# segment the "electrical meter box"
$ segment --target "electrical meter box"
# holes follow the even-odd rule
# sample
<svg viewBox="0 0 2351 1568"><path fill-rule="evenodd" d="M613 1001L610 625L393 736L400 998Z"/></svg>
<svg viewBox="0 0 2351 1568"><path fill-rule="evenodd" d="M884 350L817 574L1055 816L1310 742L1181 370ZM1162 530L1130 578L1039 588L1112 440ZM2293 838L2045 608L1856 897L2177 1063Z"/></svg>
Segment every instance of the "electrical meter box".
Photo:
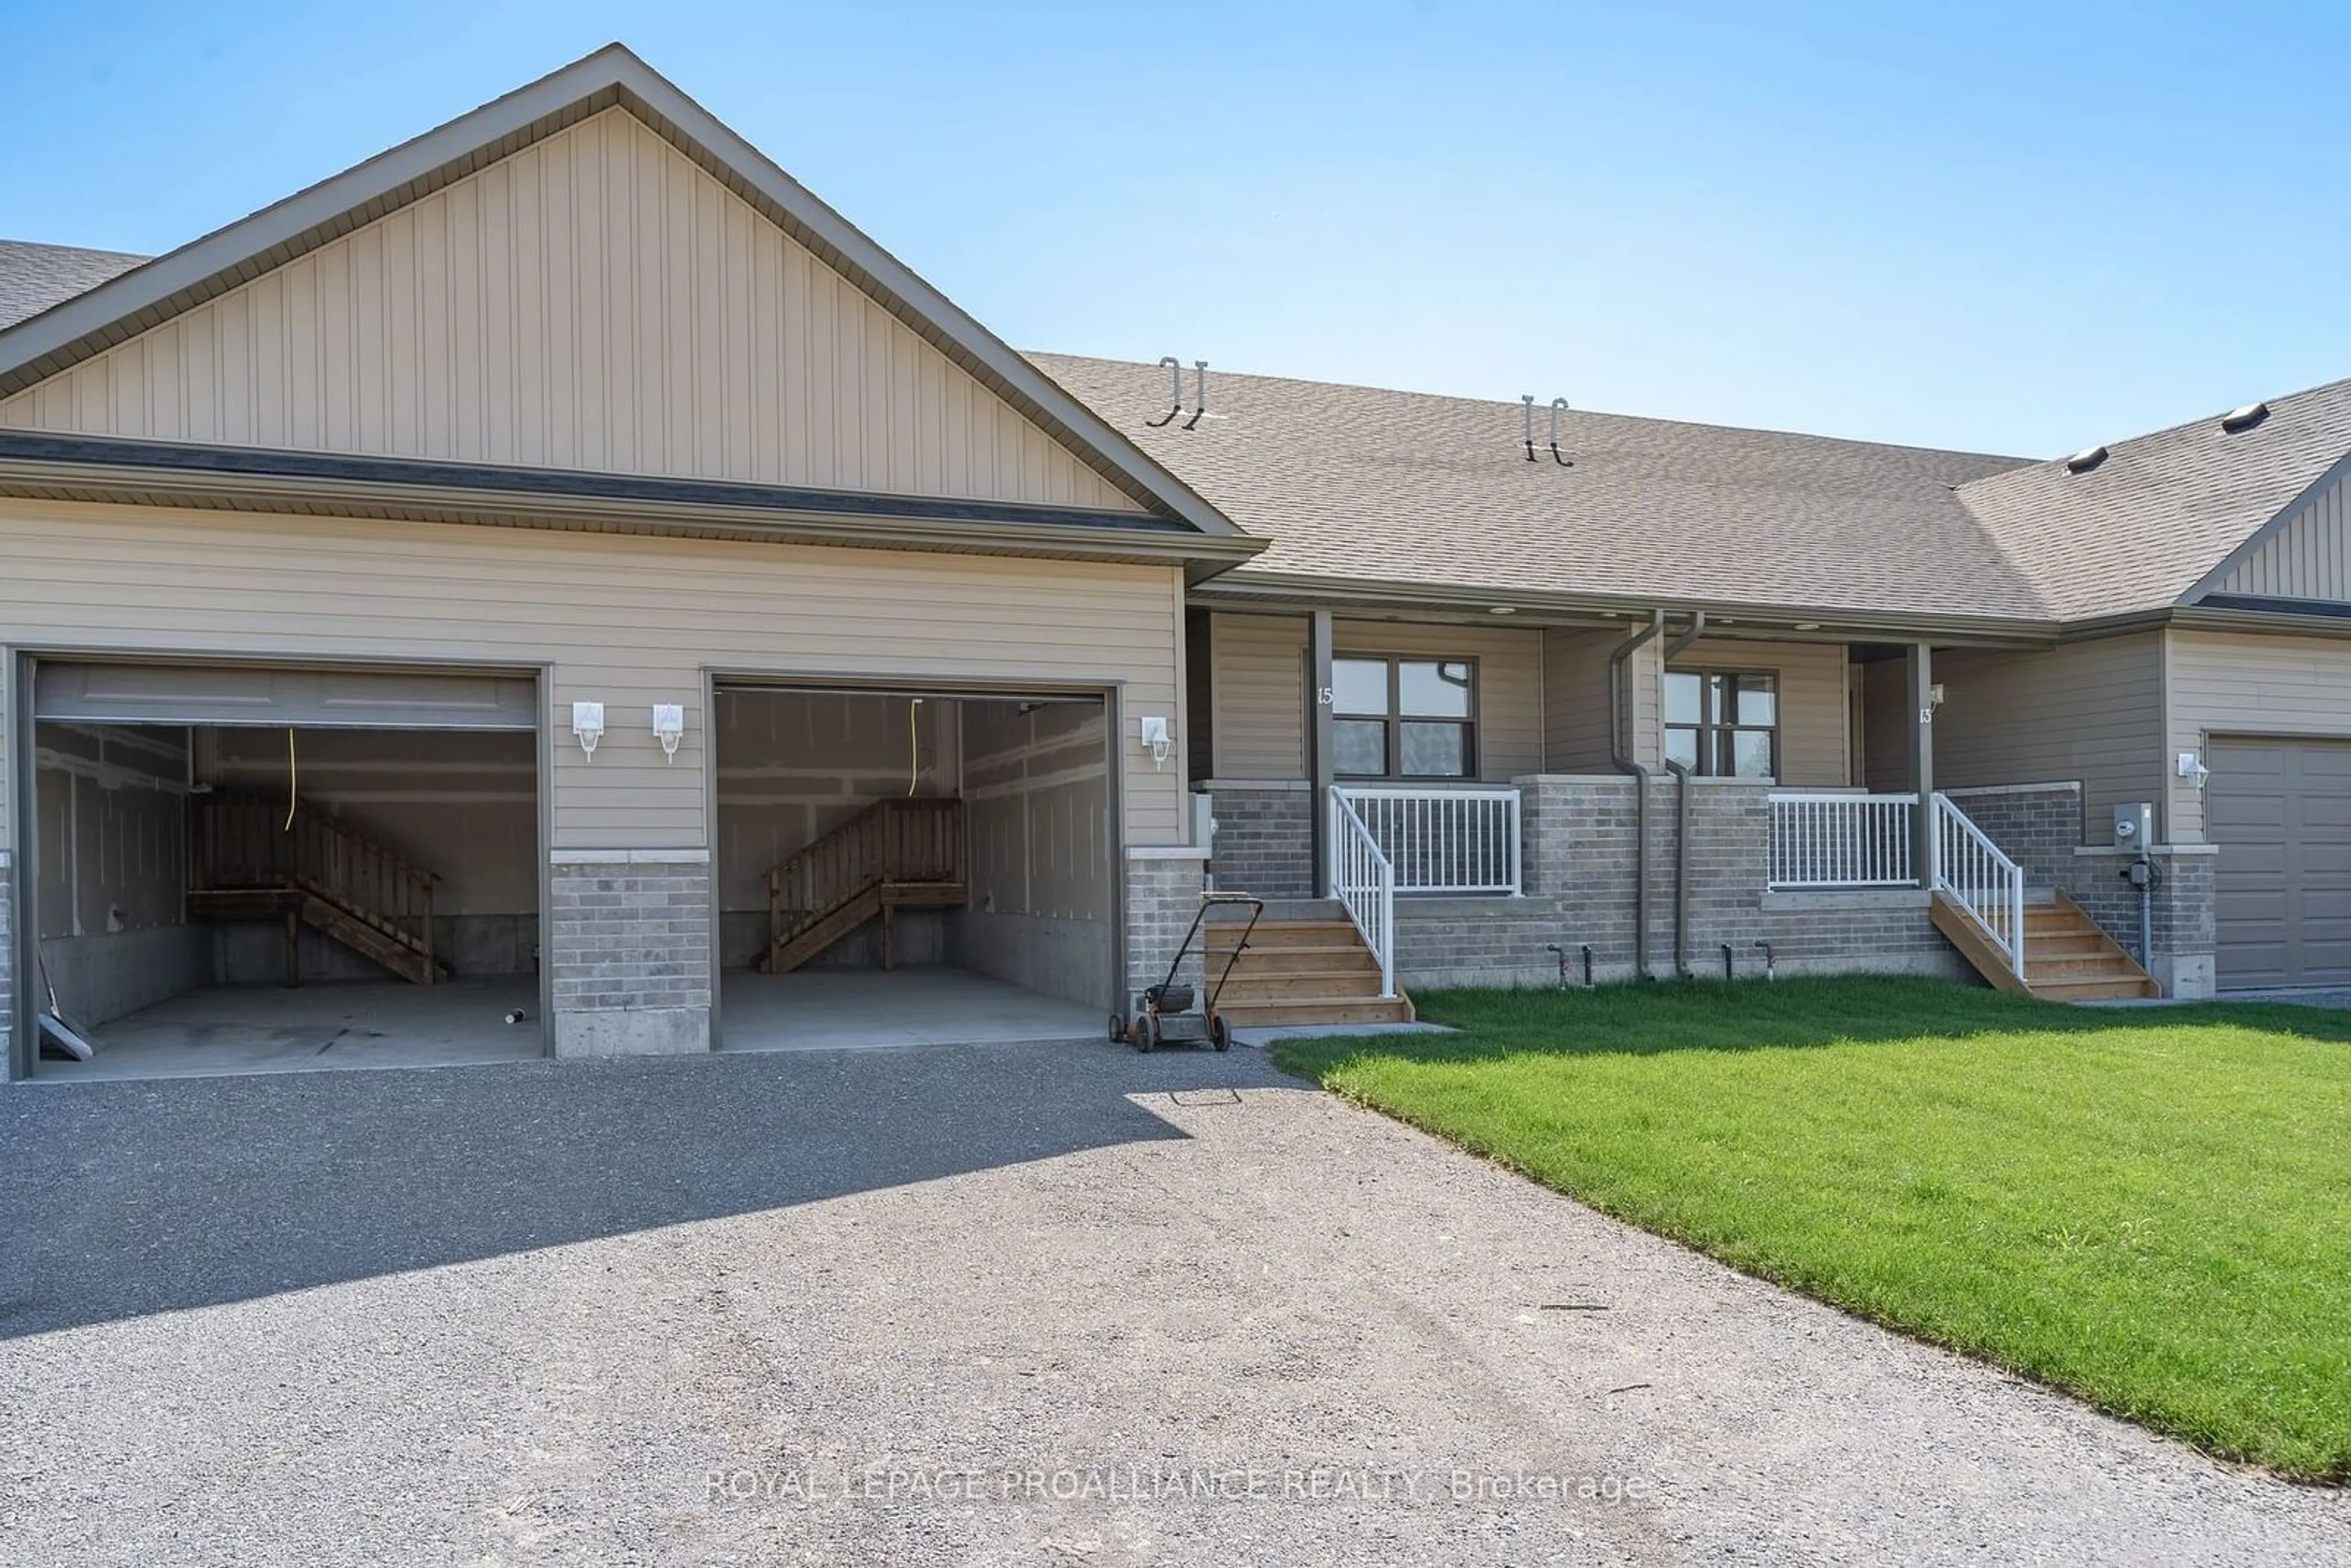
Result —
<svg viewBox="0 0 2351 1568"><path fill-rule="evenodd" d="M2151 847L2154 840L2152 801L2116 803L2113 808L2113 824L2114 842L2117 848L2144 851Z"/></svg>

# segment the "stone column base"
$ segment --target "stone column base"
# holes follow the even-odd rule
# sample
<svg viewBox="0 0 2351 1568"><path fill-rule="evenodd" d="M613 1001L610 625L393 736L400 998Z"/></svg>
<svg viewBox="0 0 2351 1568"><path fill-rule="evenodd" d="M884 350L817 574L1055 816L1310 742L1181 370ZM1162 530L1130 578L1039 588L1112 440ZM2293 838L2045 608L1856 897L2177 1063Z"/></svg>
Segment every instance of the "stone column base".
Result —
<svg viewBox="0 0 2351 1568"><path fill-rule="evenodd" d="M1205 852L1195 848L1129 848L1126 862L1126 920L1127 993L1123 1010L1132 1011L1135 995L1166 977L1169 966L1200 909L1205 880ZM1205 968L1204 956L1196 946L1177 972L1177 980L1201 985Z"/></svg>

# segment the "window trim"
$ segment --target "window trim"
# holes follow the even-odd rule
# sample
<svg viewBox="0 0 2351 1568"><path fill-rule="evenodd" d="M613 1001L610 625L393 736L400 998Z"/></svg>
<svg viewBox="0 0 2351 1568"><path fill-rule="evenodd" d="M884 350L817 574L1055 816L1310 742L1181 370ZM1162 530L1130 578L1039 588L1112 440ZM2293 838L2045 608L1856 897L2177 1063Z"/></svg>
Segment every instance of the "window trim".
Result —
<svg viewBox="0 0 2351 1568"><path fill-rule="evenodd" d="M1378 774L1350 773L1338 768L1336 756L1332 758L1331 777L1335 780L1405 785L1471 785L1482 780L1482 668L1479 657L1447 653L1334 651L1331 662L1382 662L1387 666L1387 711L1384 716L1342 713L1333 689L1331 714L1333 726L1345 722L1383 722L1386 727L1385 756L1390 769ZM1469 672L1468 713L1458 718L1438 716L1405 715L1401 712L1401 665L1405 663L1466 665ZM1465 735L1464 771L1458 774L1408 774L1394 770L1403 758L1402 726L1410 721L1458 726Z"/></svg>
<svg viewBox="0 0 2351 1568"><path fill-rule="evenodd" d="M1716 753L1708 739L1724 734L1763 733L1770 736L1771 770L1750 782L1777 784L1784 768L1783 735L1785 730L1787 684L1782 669L1773 666L1708 664L1697 666L1668 666L1663 674L1667 682L1676 675L1696 676L1700 684L1701 716L1697 726L1670 721L1667 687L1661 684L1659 715L1661 747L1670 754L1670 735L1677 730L1697 730L1698 767L1693 770L1693 777L1738 779L1746 776L1713 771L1707 765ZM1773 682L1774 720L1771 725L1725 724L1711 714L1711 682L1714 677L1768 676Z"/></svg>

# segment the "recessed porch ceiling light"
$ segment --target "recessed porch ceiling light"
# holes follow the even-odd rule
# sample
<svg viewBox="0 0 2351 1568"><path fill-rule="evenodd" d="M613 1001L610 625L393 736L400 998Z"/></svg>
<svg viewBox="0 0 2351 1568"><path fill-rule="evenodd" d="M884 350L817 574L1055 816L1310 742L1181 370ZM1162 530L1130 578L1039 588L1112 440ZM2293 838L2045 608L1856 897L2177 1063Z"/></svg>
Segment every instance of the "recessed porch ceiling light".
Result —
<svg viewBox="0 0 2351 1568"><path fill-rule="evenodd" d="M1819 630L1821 622L1793 622L1793 629L1802 632L1811 632Z"/></svg>
<svg viewBox="0 0 2351 1568"><path fill-rule="evenodd" d="M1489 613L1499 615L1508 615L1515 612L1515 607L1507 605L1497 605L1489 607Z"/></svg>

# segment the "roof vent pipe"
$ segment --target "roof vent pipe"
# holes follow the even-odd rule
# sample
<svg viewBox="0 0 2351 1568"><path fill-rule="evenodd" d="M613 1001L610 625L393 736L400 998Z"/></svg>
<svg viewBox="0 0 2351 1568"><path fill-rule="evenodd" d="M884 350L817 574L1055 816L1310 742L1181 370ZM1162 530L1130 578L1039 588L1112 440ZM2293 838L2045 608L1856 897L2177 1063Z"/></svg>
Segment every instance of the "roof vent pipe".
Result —
<svg viewBox="0 0 2351 1568"><path fill-rule="evenodd" d="M1571 407L1564 397L1554 398L1551 405L1550 438L1550 451L1556 463L1562 466L1572 466L1571 461L1565 458L1561 448L1560 416Z"/></svg>
<svg viewBox="0 0 2351 1568"><path fill-rule="evenodd" d="M1181 366L1178 359L1171 355L1162 357L1157 362L1160 367L1168 369L1171 373L1171 404L1165 414L1160 418L1145 422L1148 427L1157 428L1170 423L1181 412Z"/></svg>
<svg viewBox="0 0 2351 1568"><path fill-rule="evenodd" d="M1532 394L1522 394L1522 423L1523 444L1527 461L1536 462L1533 436L1533 415L1535 400Z"/></svg>
<svg viewBox="0 0 2351 1568"><path fill-rule="evenodd" d="M1207 411L1206 376L1207 362L1204 361L1196 361L1196 408L1191 417L1183 427L1187 431L1196 428ZM1180 370L1177 376L1179 389L1178 397L1180 402Z"/></svg>
<svg viewBox="0 0 2351 1568"><path fill-rule="evenodd" d="M1629 656L1664 632L1665 615L1661 608L1654 612L1651 623L1612 649L1607 666L1607 686L1610 706L1611 762L1617 769L1636 779L1635 911L1635 973L1642 980L1650 978L1648 958L1650 912L1647 870L1648 850L1648 787L1654 774L1646 765L1626 755L1624 738L1624 708L1623 669Z"/></svg>

